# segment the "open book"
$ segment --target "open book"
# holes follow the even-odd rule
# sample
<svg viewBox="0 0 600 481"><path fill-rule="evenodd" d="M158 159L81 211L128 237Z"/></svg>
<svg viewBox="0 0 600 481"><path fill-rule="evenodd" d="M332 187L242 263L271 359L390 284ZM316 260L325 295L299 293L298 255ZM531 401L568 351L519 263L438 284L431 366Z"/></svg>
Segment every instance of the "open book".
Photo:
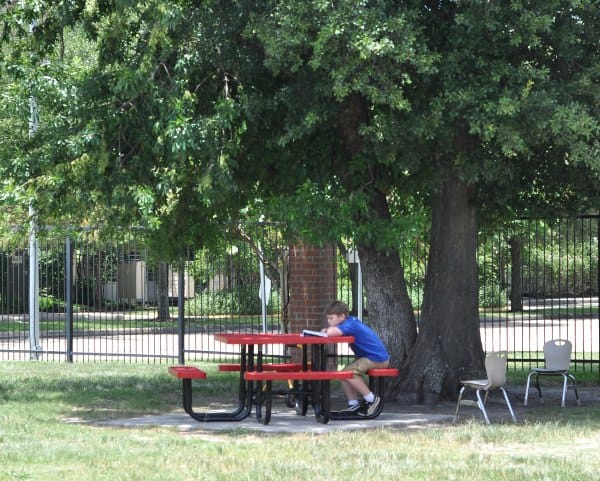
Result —
<svg viewBox="0 0 600 481"><path fill-rule="evenodd" d="M327 337L329 336L325 333L320 331L305 329L302 331L302 335L305 336L314 336Z"/></svg>

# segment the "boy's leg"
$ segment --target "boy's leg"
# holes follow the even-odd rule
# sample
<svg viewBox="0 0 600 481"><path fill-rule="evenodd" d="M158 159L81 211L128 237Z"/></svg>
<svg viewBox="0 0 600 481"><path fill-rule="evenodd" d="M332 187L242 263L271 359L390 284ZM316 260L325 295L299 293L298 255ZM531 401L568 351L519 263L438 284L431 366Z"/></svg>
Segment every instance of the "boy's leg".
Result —
<svg viewBox="0 0 600 481"><path fill-rule="evenodd" d="M348 407L342 411L344 412L353 413L357 413L362 407L358 394L361 392L357 388L355 380L357 379L362 380L361 376L356 373L360 369L357 362L359 360L355 360L343 369L345 371L351 371L355 373L355 375L352 379L341 381L342 388L348 401Z"/></svg>
<svg viewBox="0 0 600 481"><path fill-rule="evenodd" d="M368 358L360 358L355 360L343 369L345 371L351 371L354 373L354 377L348 380L342 381L342 386L348 400L356 400L359 393L363 398L370 393L370 389L363 380L363 376L368 372L372 363Z"/></svg>
<svg viewBox="0 0 600 481"><path fill-rule="evenodd" d="M357 394L360 394L363 398L370 393L370 389L364 381L362 377L356 376L354 378L347 380L343 381L344 383L344 389L347 395L349 392L354 394L354 399L356 399Z"/></svg>
<svg viewBox="0 0 600 481"><path fill-rule="evenodd" d="M342 388L348 401L358 400L358 391L351 382L351 381L355 380L353 379L349 380L345 380L341 381L342 385Z"/></svg>
<svg viewBox="0 0 600 481"><path fill-rule="evenodd" d="M377 408L380 402L379 397L372 393L362 377L367 374L370 369L386 367L389 363L389 361L381 363L372 361L367 358L359 358L344 368L345 371L349 370L354 372L355 376L351 379L343 382L349 387L344 387L347 397L350 392L355 394L360 393L363 398L365 407L365 414L368 415L372 414ZM357 414L361 414L361 411L357 410ZM354 398L348 397L349 400Z"/></svg>

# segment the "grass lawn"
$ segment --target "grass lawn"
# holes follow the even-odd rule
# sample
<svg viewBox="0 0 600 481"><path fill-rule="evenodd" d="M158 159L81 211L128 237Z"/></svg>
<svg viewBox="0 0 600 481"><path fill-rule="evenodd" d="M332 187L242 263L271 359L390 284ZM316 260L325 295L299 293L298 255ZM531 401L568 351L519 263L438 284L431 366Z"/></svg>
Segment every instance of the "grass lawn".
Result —
<svg viewBox="0 0 600 481"><path fill-rule="evenodd" d="M144 414L180 411L180 383L166 374L166 364L87 363L3 362L0 366L0 480L80 481L121 480L167 481L210 480L429 480L600 480L600 403L561 409L558 402L530 409L517 425L503 424L484 425L479 419L418 429L382 429L372 431L277 435L259 434L234 429L227 433L183 433L171 428L122 428L100 427L84 421ZM209 368L209 379L199 386L210 397L234 397L236 375L220 374Z"/></svg>

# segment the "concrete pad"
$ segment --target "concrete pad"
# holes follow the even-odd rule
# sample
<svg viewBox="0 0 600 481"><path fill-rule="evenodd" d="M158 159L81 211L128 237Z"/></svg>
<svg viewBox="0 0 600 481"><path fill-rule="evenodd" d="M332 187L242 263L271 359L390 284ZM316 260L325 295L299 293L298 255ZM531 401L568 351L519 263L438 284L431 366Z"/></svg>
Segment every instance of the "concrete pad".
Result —
<svg viewBox="0 0 600 481"><path fill-rule="evenodd" d="M366 429L389 428L403 428L421 426L429 424L451 422L453 414L443 414L425 413L416 408L413 410L407 409L400 413L382 413L378 418L371 420L330 420L328 424L320 424L310 412L305 416L300 416L291 410L273 412L270 423L266 426L259 423L253 415L240 422L197 422L185 413L180 413L161 415L152 415L123 419L117 419L95 422L94 425L129 428L150 427L175 427L182 431L218 432L239 431L271 433L308 433L317 434L338 431L353 431Z"/></svg>

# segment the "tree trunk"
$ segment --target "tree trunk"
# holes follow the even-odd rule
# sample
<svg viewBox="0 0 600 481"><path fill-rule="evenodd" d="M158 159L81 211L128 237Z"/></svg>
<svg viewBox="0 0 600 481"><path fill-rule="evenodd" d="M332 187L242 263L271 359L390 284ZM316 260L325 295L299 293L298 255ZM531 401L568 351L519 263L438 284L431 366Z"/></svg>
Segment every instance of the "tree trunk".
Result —
<svg viewBox="0 0 600 481"><path fill-rule="evenodd" d="M279 269L279 275L280 285L279 289L281 302L281 326L282 332L289 332L290 323L289 322L289 306L290 302L289 293L289 249L283 247L282 252L282 258L280 263L278 263Z"/></svg>
<svg viewBox="0 0 600 481"><path fill-rule="evenodd" d="M364 280L369 314L369 324L379 335L386 346L391 357L390 366L401 366L408 356L415 343L416 337L416 321L405 283L403 270L397 252L386 253L371 247L359 246L359 253L364 276Z"/></svg>
<svg viewBox="0 0 600 481"><path fill-rule="evenodd" d="M483 371L483 352L479 329L478 302L478 282L476 258L477 237L476 207L473 201L473 189L451 173L433 198L432 222L428 268L426 276L422 315L420 320L418 337L414 348L401 369L401 379L393 391L399 401L412 403L435 402L441 399L456 399L460 379L465 375L481 375Z"/></svg>
<svg viewBox="0 0 600 481"><path fill-rule="evenodd" d="M167 321L170 317L169 307L168 284L169 269L167 262L159 262L158 265L157 281L158 309L158 321ZM183 288L181 285L179 288Z"/></svg>
<svg viewBox="0 0 600 481"><path fill-rule="evenodd" d="M376 248L372 242L362 242L358 239L357 244L367 298L370 325L379 334L389 351L392 365L400 366L407 357L415 342L416 336L416 323L404 277L404 273L397 250L391 248L384 250ZM359 93L351 93L340 105L338 130L347 158L352 158L363 153L364 143L360 132L361 126L369 121L369 109L367 100ZM391 223L391 216L385 192L372 184L369 222L377 219L383 223ZM334 165L340 177L348 182L348 190L352 190L356 177L355 172L351 175L343 158L334 158ZM367 171L364 178L370 178L374 176L373 172ZM362 219L356 219L359 224Z"/></svg>
<svg viewBox="0 0 600 481"><path fill-rule="evenodd" d="M408 293L403 270L398 252L394 250L383 251L372 246L359 243L358 248L367 299L370 324L379 335L389 351L391 358L390 362L392 366L401 366L414 346L416 338L416 323L413 309ZM391 221L387 201L383 193L377 192L372 202L372 210L379 219Z"/></svg>

